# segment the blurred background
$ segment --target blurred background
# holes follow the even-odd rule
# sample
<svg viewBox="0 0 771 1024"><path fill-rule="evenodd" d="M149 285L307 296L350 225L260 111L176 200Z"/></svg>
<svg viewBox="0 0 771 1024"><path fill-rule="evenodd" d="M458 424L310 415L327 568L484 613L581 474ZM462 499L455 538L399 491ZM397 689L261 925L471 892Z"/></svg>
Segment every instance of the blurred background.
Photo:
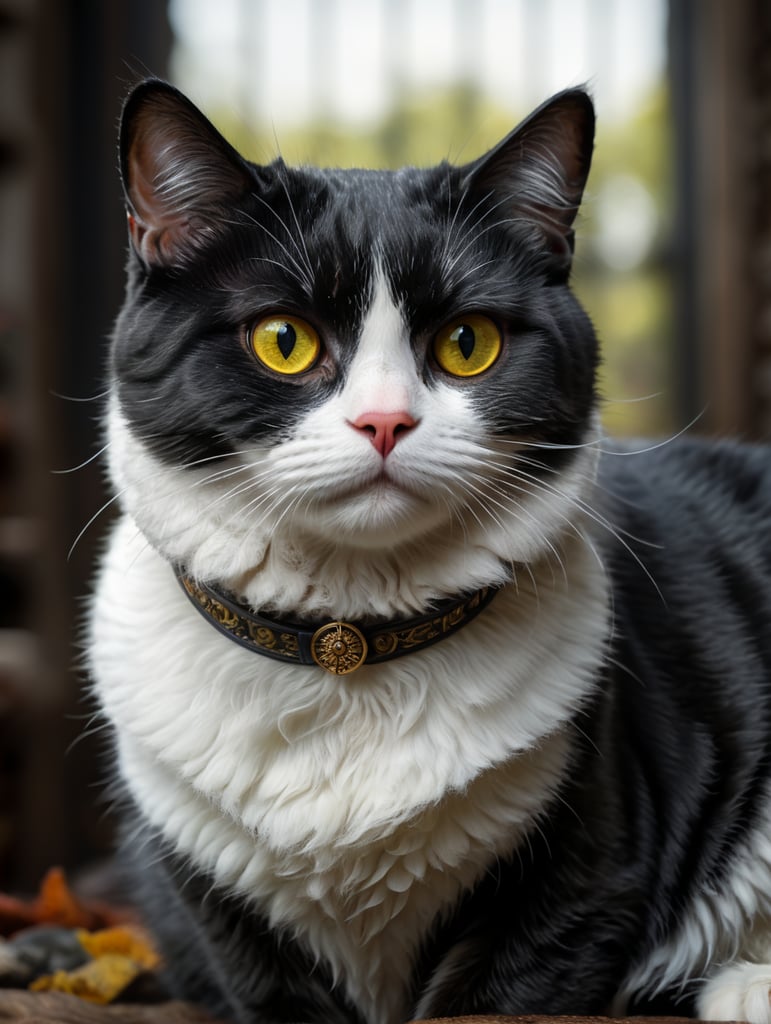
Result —
<svg viewBox="0 0 771 1024"><path fill-rule="evenodd" d="M149 72L179 85L248 157L264 163L280 153L289 161L388 166L477 157L550 93L586 82L596 98L599 120L595 164L578 228L575 286L596 324L604 349L604 421L609 433L666 436L684 429L749 438L771 437L771 2L764 0L251 0L0 0L0 889L31 889L52 863L74 870L107 854L112 831L100 789L106 762L85 695L77 642L95 557L113 514L98 457L106 342L121 299L127 234L117 174L116 127L122 98L132 83Z"/></svg>

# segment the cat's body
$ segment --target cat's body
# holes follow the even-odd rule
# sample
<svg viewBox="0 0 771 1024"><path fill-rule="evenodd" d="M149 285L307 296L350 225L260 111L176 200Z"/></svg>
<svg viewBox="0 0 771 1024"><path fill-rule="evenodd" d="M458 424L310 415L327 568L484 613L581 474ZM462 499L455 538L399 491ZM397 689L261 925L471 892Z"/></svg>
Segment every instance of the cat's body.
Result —
<svg viewBox="0 0 771 1024"><path fill-rule="evenodd" d="M91 658L98 698L114 729L126 818L123 847L177 990L243 1022L314 1020L398 1024L413 1017L481 1012L603 1013L653 991L697 997L703 1013L768 1021L771 977L771 474L765 452L728 445L671 444L642 454L602 455L594 408L596 344L591 326L567 288L575 211L588 170L593 118L584 93L564 93L475 165L393 173L255 168L242 162L183 98L162 84L146 83L126 105L122 156L133 247L129 296L116 328L110 417L111 469L126 510L106 554L93 611ZM402 621L479 588L500 588L478 617L432 645L343 675L255 654L205 622L175 578L179 569L281 623ZM742 957L755 961L734 979L725 972Z"/></svg>

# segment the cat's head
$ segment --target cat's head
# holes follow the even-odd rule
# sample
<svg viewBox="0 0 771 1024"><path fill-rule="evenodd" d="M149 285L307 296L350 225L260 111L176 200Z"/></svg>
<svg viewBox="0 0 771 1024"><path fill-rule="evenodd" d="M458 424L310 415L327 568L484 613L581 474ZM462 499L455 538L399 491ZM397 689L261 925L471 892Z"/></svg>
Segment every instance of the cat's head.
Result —
<svg viewBox="0 0 771 1024"><path fill-rule="evenodd" d="M593 105L583 90L569 90L548 101L491 151L467 165L384 171L289 168L280 160L263 167L245 161L183 95L154 79L138 86L127 99L122 119L120 156L131 237L127 299L117 322L112 353L111 467L126 506L154 546L201 577L256 580L279 548L288 572L315 551L317 572L330 551L355 552L360 561L453 552L458 565L472 563L471 551L485 549L493 561L527 560L546 550L574 514L595 407L596 340L591 324L568 288L575 218L590 166L594 123ZM264 595L253 581L253 600Z"/></svg>

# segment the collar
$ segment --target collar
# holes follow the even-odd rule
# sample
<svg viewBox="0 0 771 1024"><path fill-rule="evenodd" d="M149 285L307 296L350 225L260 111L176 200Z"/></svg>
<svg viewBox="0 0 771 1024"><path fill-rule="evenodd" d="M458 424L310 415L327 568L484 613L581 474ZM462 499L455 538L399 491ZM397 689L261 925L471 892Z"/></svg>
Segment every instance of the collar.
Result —
<svg viewBox="0 0 771 1024"><path fill-rule="evenodd" d="M212 625L231 639L254 652L289 663L319 666L336 675L349 674L364 664L375 664L421 650L455 633L473 619L490 603L499 588L485 587L460 597L437 603L427 614L410 619L362 624L334 620L303 623L273 620L252 611L228 594L196 581L183 570L177 570L178 580L193 605Z"/></svg>

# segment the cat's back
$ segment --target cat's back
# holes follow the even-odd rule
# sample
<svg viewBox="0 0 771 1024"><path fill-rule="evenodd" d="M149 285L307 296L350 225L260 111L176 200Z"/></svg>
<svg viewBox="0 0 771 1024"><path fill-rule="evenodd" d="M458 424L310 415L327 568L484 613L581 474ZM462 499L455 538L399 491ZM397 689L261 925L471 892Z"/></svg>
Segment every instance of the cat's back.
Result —
<svg viewBox="0 0 771 1024"><path fill-rule="evenodd" d="M600 460L598 503L613 533L611 561L622 570L648 579L649 591L667 606L666 594L656 592L656 587L676 588L679 602L690 594L693 604L719 600L719 594L702 592L700 585L710 579L729 588L733 599L742 600L741 589L767 581L766 591L758 595L767 611L771 608L771 447L734 442L681 439L667 443L605 442L606 452Z"/></svg>
<svg viewBox="0 0 771 1024"><path fill-rule="evenodd" d="M671 755L674 774L691 772L704 756L705 777L712 774L717 749L726 760L719 774L728 778L727 764L738 762L752 775L758 757L771 759L771 449L760 445L684 439L660 445L632 442L622 446L614 444L600 462L598 540L611 581L613 618L611 656L618 703L625 710L629 730L665 743L669 729L681 724L678 752ZM652 756L656 758L656 742L651 743Z"/></svg>

